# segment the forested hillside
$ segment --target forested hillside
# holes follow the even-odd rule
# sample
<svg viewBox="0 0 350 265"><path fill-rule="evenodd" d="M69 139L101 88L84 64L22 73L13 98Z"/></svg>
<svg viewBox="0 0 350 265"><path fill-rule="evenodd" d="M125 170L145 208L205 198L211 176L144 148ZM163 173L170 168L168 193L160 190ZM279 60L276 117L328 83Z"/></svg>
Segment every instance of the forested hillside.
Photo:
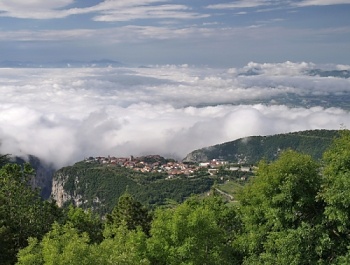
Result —
<svg viewBox="0 0 350 265"><path fill-rule="evenodd" d="M311 155L315 159L320 159L323 153L330 145L334 137L338 135L338 130L308 130L310 131L305 131L267 136L254 136L243 138L233 141L196 150L187 155L184 161L199 162L204 161L208 161L212 159L221 159L234 162L242 162L250 164L255 164L262 159L266 159L271 161L277 158L279 153L284 150L291 149L303 153Z"/></svg>
<svg viewBox="0 0 350 265"><path fill-rule="evenodd" d="M0 171L1 181L0 198L1 202L0 215L0 242L1 248L0 263L25 265L40 264L69 264L73 265L104 264L162 264L166 265L191 264L196 265L249 264L315 264L330 264L345 265L350 263L350 211L350 131L343 131L324 154L321 161L316 161L309 155L299 153L291 150L282 152L274 162L261 162L255 177L239 191L237 205L226 204L214 191L210 195L203 197L191 197L181 204L150 211L127 192L121 196L113 210L102 219L88 211L71 206L63 210L40 200L37 193L26 184L32 173L28 167L22 169L16 165L3 163Z"/></svg>
<svg viewBox="0 0 350 265"><path fill-rule="evenodd" d="M193 194L200 194L210 189L215 181L206 174L198 174L194 177L189 178L181 175L169 179L167 174L161 173L143 173L127 168L115 165L107 165L96 162L81 161L71 166L60 169L55 173L52 194L53 198L59 201L59 205L68 205L72 203L86 209L92 208L96 212L103 214L111 211L115 204L117 199L127 190L138 200L144 204L152 207L164 205L171 201L178 203L182 202Z"/></svg>
<svg viewBox="0 0 350 265"><path fill-rule="evenodd" d="M27 265L38 264L162 264L166 265L189 264L199 265L208 264L332 264L345 265L350 263L350 211L350 131L343 129L318 161L309 155L291 150L281 151L273 161L264 160L259 163L254 177L237 191L236 201L233 205L223 200L215 187L207 195L182 197L185 201L151 209L139 202L130 192L144 186L159 184L164 177L131 171L125 175L124 169L83 161L74 166L62 169L61 173L70 174L75 177L66 182L67 188L88 188L90 184L77 177L83 173L88 176L98 178L97 173L102 170L108 172L106 179L120 178L120 183L125 189L115 190L122 195L110 205L110 210L104 207L103 218L89 210L73 206L58 208L55 203L41 200L38 190L33 190L29 184L34 173L28 164L21 166L9 163L8 156L0 156L0 264L8 265L13 264ZM107 181L104 188L113 190L113 183ZM162 193L172 191L168 186Z"/></svg>
<svg viewBox="0 0 350 265"><path fill-rule="evenodd" d="M216 178L211 177L206 169L190 175L176 175L169 179L167 174L153 170L153 172L142 172L133 170L124 166L120 166L116 163L105 164L112 159L104 158L98 161L93 159L81 161L71 166L60 169L55 174L53 182L52 197L62 206L71 204L87 209L92 209L102 215L111 211L117 200L127 189L137 200L150 207L154 207L174 203L181 203L192 194L200 194L209 191L215 181L219 181L226 176L238 174L229 170L229 166L218 171ZM340 131L314 130L270 136L254 136L195 151L188 156L184 161L208 161L212 159L221 159L238 163L256 164L262 159L269 161L275 160L283 150L291 149L310 155L317 160L321 158L322 154L331 143L333 139ZM149 163L161 164L169 162L165 158L158 156L144 156L137 162L133 161L135 170ZM247 174L240 174L243 178Z"/></svg>

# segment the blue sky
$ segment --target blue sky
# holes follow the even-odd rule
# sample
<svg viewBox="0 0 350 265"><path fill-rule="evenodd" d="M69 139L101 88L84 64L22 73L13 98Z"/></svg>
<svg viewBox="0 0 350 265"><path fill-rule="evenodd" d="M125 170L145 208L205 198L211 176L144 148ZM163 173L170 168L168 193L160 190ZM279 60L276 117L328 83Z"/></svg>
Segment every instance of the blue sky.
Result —
<svg viewBox="0 0 350 265"><path fill-rule="evenodd" d="M80 60L85 61L101 59L111 59L121 61L127 64L179 64L202 65L223 67L242 66L251 61L258 62L268 62L303 61L321 64L333 63L338 64L350 64L350 0L302 0L296 1L278 0L195 0L191 1L177 0L43 0L1 0L0 5L0 61L11 60L42 62L69 60Z"/></svg>

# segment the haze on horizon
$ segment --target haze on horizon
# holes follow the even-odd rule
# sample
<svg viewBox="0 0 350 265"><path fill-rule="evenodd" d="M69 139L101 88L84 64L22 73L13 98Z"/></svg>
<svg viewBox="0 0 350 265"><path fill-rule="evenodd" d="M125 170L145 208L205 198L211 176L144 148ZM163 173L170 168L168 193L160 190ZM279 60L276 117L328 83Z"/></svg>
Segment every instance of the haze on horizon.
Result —
<svg viewBox="0 0 350 265"><path fill-rule="evenodd" d="M108 155L125 156L130 155L157 154L182 158L191 150L251 135L264 135L310 129L329 129L350 128L349 102L350 38L350 0L234 0L230 1L138 0L131 1L117 0L0 0L0 62L12 61L40 63L70 61L116 60L124 63L123 67L84 68L0 68L0 152L23 156L32 154L58 167L73 163L87 156Z"/></svg>

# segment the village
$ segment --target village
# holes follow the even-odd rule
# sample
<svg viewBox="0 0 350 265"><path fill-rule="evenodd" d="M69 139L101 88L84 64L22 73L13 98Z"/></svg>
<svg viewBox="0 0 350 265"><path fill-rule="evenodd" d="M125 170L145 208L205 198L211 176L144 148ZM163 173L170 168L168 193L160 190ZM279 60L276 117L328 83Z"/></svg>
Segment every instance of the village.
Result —
<svg viewBox="0 0 350 265"><path fill-rule="evenodd" d="M193 163L184 162L176 161L172 159L165 159L164 157L157 155L147 155L149 156L133 157L134 156L126 157L116 157L112 156L102 157L90 157L85 159L86 162L95 162L102 164L113 166L119 166L131 169L135 171L155 173L165 173L169 176L166 178L170 179L181 175L189 177L194 176L196 172L200 170L207 171L208 174L212 175L216 175L220 168L224 168L229 171L251 172L253 167L237 164L232 164L227 161L219 159L213 159L207 162Z"/></svg>

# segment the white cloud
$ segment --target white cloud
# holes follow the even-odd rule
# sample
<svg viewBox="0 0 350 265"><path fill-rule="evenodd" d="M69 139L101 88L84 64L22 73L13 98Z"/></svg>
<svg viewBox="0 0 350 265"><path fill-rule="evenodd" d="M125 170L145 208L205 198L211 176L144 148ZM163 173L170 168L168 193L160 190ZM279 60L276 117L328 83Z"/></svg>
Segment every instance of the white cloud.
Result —
<svg viewBox="0 0 350 265"><path fill-rule="evenodd" d="M338 65L335 67L339 70L346 70L350 71L350 66L348 65Z"/></svg>
<svg viewBox="0 0 350 265"><path fill-rule="evenodd" d="M285 5L285 8L292 6L304 7L305 6L320 6L331 5L346 4L350 4L350 0L313 0L291 1L284 1L262 0L237 0L229 2L209 5L208 4L207 8L212 9L236 9L247 8L264 7L268 7L281 5ZM273 10L274 9L260 10L263 11Z"/></svg>
<svg viewBox="0 0 350 265"><path fill-rule="evenodd" d="M183 5L167 5L149 6L145 6L134 6L119 8L108 10L104 10L100 12L100 14L94 17L94 21L103 21L107 22L120 21L128 21L138 19L195 19L207 17L210 15L190 12L188 7Z"/></svg>
<svg viewBox="0 0 350 265"><path fill-rule="evenodd" d="M295 75L300 75L306 70L312 69L315 68L315 64L303 62L299 63L295 63L288 61L287 62L281 63L274 63L276 64L270 63L260 63L250 62L247 66L243 67L241 71L246 72L251 71L257 74L263 74L272 76L277 75L284 75L288 76Z"/></svg>
<svg viewBox="0 0 350 265"><path fill-rule="evenodd" d="M350 4L350 0L304 0L297 3L294 3L294 5L301 6L301 7L306 6L320 6L331 5L346 4Z"/></svg>
<svg viewBox="0 0 350 265"><path fill-rule="evenodd" d="M39 41L37 42L44 41L57 41L76 40L80 40L94 37L99 34L103 33L103 31L99 32L95 30L85 29L75 29L71 30L31 30L9 31L5 30L1 31L0 40L3 41Z"/></svg>
<svg viewBox="0 0 350 265"><path fill-rule="evenodd" d="M53 10L65 7L69 5L74 3L74 0L57 0L53 1L39 0L2 0L0 3L0 9L3 10L12 10L28 8L30 10L36 10L40 11L47 10Z"/></svg>
<svg viewBox="0 0 350 265"><path fill-rule="evenodd" d="M67 16L67 15L63 8L64 8L74 3L74 0L58 0L54 1L38 0L4 0L0 2L0 16L14 17L19 18L47 19L54 18L62 18Z"/></svg>
<svg viewBox="0 0 350 265"><path fill-rule="evenodd" d="M30 1L16 0L5 0L0 2L0 16L35 19L58 19L67 17L72 15L93 14L95 21L103 21L107 22L116 21L126 21L138 19L194 19L208 17L208 15L191 12L189 7L183 5L167 4L168 0L134 0L126 1L106 0L89 7L68 7L76 1L70 0L49 1L43 0L34 0Z"/></svg>
<svg viewBox="0 0 350 265"><path fill-rule="evenodd" d="M108 155L122 156L148 154L175 155L182 158L189 152L195 149L251 135L263 135L310 129L339 129L342 124L350 128L350 112L339 107L322 105L325 98L331 103L333 98L346 101L350 94L349 79L333 78L324 78L306 75L305 70L317 68L314 64L285 62L280 64L261 64L251 63L244 68L223 70L217 69L193 68L186 65L143 68L59 69L0 69L0 88L4 97L0 97L0 153L10 153L16 155L33 154L60 167L82 159L87 156ZM309 97L316 101L316 105L309 107L301 102ZM286 95L297 98L293 104L282 103ZM251 76L240 75L252 69L258 69L257 75ZM278 102L272 105L266 104L273 100Z"/></svg>
<svg viewBox="0 0 350 265"><path fill-rule="evenodd" d="M208 4L207 8L214 9L229 9L246 8L261 7L259 6L271 5L273 1L269 0L239 0L233 2L217 4L209 5Z"/></svg>
<svg viewBox="0 0 350 265"><path fill-rule="evenodd" d="M83 29L61 30L24 30L18 31L0 30L0 41L31 41L36 43L43 41L59 42L66 41L84 41L88 40L92 43L97 43L101 44L101 39L103 39L105 43L117 43L121 42L125 43L132 42L137 42L141 40L156 39L197 39L203 38L222 37L238 34L244 30L242 29L232 29L228 28L223 30L217 30L216 28L208 27L184 27L158 26L144 26L129 25L125 26L102 29Z"/></svg>

